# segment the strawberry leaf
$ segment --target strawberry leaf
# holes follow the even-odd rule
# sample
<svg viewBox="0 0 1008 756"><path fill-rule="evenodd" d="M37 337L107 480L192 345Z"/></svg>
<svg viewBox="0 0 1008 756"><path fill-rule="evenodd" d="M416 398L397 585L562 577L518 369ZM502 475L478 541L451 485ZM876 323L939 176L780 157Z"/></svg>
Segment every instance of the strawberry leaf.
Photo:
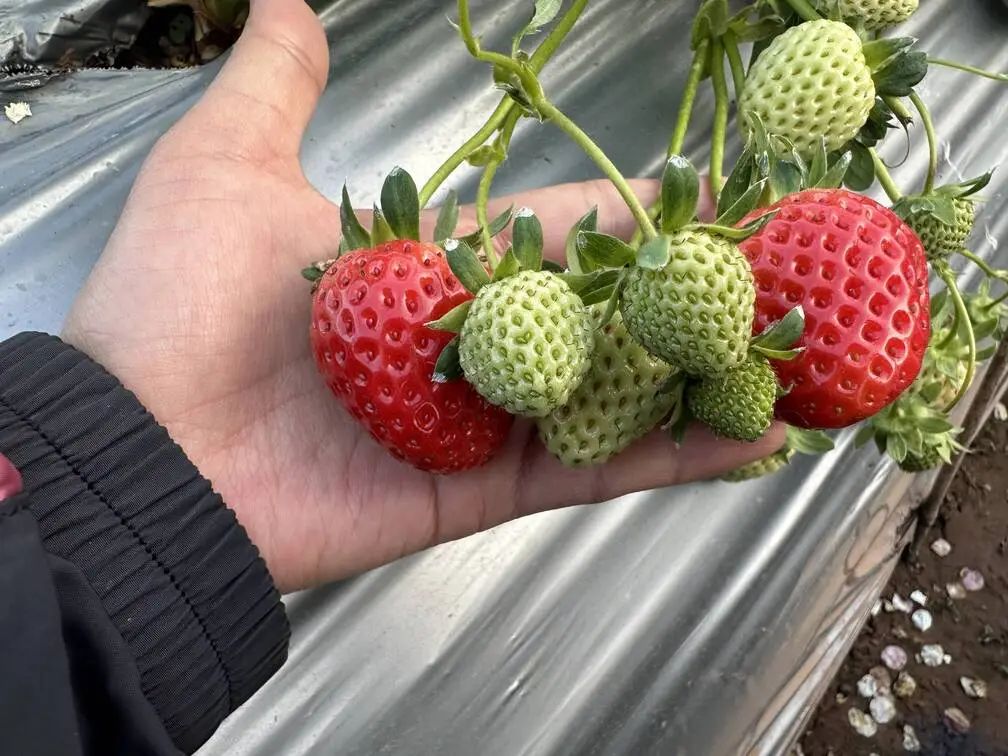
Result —
<svg viewBox="0 0 1008 756"><path fill-rule="evenodd" d="M562 5L562 0L536 0L532 19L514 38L512 49L512 55L517 56L524 37L537 33L544 26L549 23L557 16Z"/></svg>
<svg viewBox="0 0 1008 756"><path fill-rule="evenodd" d="M768 359L776 361L790 361L796 358L804 352L804 348L799 348L788 350L776 350L764 347L757 346L753 346L752 349Z"/></svg>
<svg viewBox="0 0 1008 756"><path fill-rule="evenodd" d="M431 379L436 383L444 383L462 377L463 373L460 362L459 349L459 338L455 337L445 345L437 360Z"/></svg>
<svg viewBox="0 0 1008 756"><path fill-rule="evenodd" d="M790 426L786 428L788 447L799 453L809 455L819 455L833 450L835 446L831 438L822 431L807 430Z"/></svg>
<svg viewBox="0 0 1008 756"><path fill-rule="evenodd" d="M468 300L451 309L441 317L433 321L426 323L427 327L435 330L459 333L472 305L473 300Z"/></svg>
<svg viewBox="0 0 1008 756"><path fill-rule="evenodd" d="M593 279L580 288L577 293L585 305L589 306L608 301L620 284L622 270L606 270L595 273Z"/></svg>
<svg viewBox="0 0 1008 756"><path fill-rule="evenodd" d="M563 266L551 260L544 259L541 265L541 269L544 271L560 274L565 272Z"/></svg>
<svg viewBox="0 0 1008 756"><path fill-rule="evenodd" d="M379 207L376 204L373 208L372 231L371 235L373 244L376 245L394 240L396 236Z"/></svg>
<svg viewBox="0 0 1008 756"><path fill-rule="evenodd" d="M841 186L852 160L852 153L848 150L839 155L828 168L818 182L811 184L809 188L819 188L828 189L837 188Z"/></svg>
<svg viewBox="0 0 1008 756"><path fill-rule="evenodd" d="M596 268L619 268L633 263L637 253L632 247L616 237L591 231L583 231L578 234L577 247L579 255Z"/></svg>
<svg viewBox="0 0 1008 756"><path fill-rule="evenodd" d="M400 167L395 167L386 179L381 190L381 208L390 226L397 238L419 240L420 234L419 230L420 212L418 195L416 185L410 174Z"/></svg>
<svg viewBox="0 0 1008 756"><path fill-rule="evenodd" d="M955 426L942 417L934 416L929 417L922 417L917 420L917 429L924 433L933 434L937 434L946 433L953 430Z"/></svg>
<svg viewBox="0 0 1008 756"><path fill-rule="evenodd" d="M869 149L859 142L854 141L850 142L852 160L843 179L847 187L855 191L862 192L870 188L875 180L875 164Z"/></svg>
<svg viewBox="0 0 1008 756"><path fill-rule="evenodd" d="M824 138L821 138L816 150L811 163L808 167L807 175L804 184L807 186L818 186L827 171L828 163L826 147Z"/></svg>
<svg viewBox="0 0 1008 756"><path fill-rule="evenodd" d="M449 190L446 198L439 211L434 232L434 239L435 243L440 243L453 236L459 219L458 196L454 190Z"/></svg>
<svg viewBox="0 0 1008 756"><path fill-rule="evenodd" d="M908 451L905 439L900 435L889 435L886 441L886 452L895 462L902 462L906 458Z"/></svg>
<svg viewBox="0 0 1008 756"><path fill-rule="evenodd" d="M489 223L489 228L490 236L494 237L501 233L511 220L513 213L513 205L505 211L493 219ZM463 242L472 248L477 249L482 246L482 227L468 235L460 238L459 241Z"/></svg>
<svg viewBox="0 0 1008 756"><path fill-rule="evenodd" d="M679 155L674 155L667 161L663 174L661 185L661 231L667 234L674 233L694 219L699 197L699 176L696 170L686 158Z"/></svg>
<svg viewBox="0 0 1008 756"><path fill-rule="evenodd" d="M587 213L572 227L567 236L565 246L567 265L572 273L586 273L595 268L581 256L578 249L578 239L581 231L597 231L598 207L596 205Z"/></svg>
<svg viewBox="0 0 1008 756"><path fill-rule="evenodd" d="M778 210L771 210L756 218L746 225L741 227L734 227L715 224L696 224L693 228L717 235L732 241L741 242L756 234L776 216Z"/></svg>
<svg viewBox="0 0 1008 756"><path fill-rule="evenodd" d="M869 423L865 423L859 430L855 437L854 442L855 448L861 448L875 436L876 429Z"/></svg>
<svg viewBox="0 0 1008 756"><path fill-rule="evenodd" d="M803 307L799 305L790 310L782 319L770 326L752 341L752 347L757 348L775 350L787 350L792 348L802 337L805 327L805 316Z"/></svg>
<svg viewBox="0 0 1008 756"><path fill-rule="evenodd" d="M763 179L751 185L730 207L724 210L715 221L716 225L729 226L734 226L758 206L767 183L767 179Z"/></svg>
<svg viewBox="0 0 1008 756"><path fill-rule="evenodd" d="M517 257L513 248L509 247L501 259L493 273L492 280L494 282L503 280L516 274L521 271L522 266Z"/></svg>
<svg viewBox="0 0 1008 756"><path fill-rule="evenodd" d="M695 17L691 38L692 49L696 50L702 42L708 40L712 37L721 37L728 31L729 11L727 0L707 0L701 6Z"/></svg>
<svg viewBox="0 0 1008 756"><path fill-rule="evenodd" d="M471 165L475 167L484 167L488 165L492 162L503 162L505 155L498 145L494 144L487 144L479 147L474 150L466 157L466 161Z"/></svg>
<svg viewBox="0 0 1008 756"><path fill-rule="evenodd" d="M802 167L791 160L778 159L773 161L770 169L769 180L774 197L784 197L800 191L803 185L803 172Z"/></svg>
<svg viewBox="0 0 1008 756"><path fill-rule="evenodd" d="M543 258L543 230L540 222L532 210L528 208L521 208L516 214L512 231L512 238L515 257L523 270L534 271L540 270Z"/></svg>
<svg viewBox="0 0 1008 756"><path fill-rule="evenodd" d="M751 146L745 149L728 177L718 199L717 214L718 222L727 225L731 225L747 213L743 213L736 221L722 221L729 209L737 205L739 201L751 189L754 179L758 178L755 157Z"/></svg>
<svg viewBox="0 0 1008 756"><path fill-rule="evenodd" d="M658 270L663 268L668 264L671 257L671 243L668 236L660 235L642 245L636 254L636 262L639 267L651 270Z"/></svg>
<svg viewBox="0 0 1008 756"><path fill-rule="evenodd" d="M470 293L476 294L480 288L490 282L490 276L476 255L475 251L465 242L461 240L447 240L443 246L446 252L447 261L451 269L462 284Z"/></svg>
<svg viewBox="0 0 1008 756"><path fill-rule="evenodd" d="M314 283L320 280L324 276L325 272L314 265L305 268L301 270L302 277L309 281Z"/></svg>
<svg viewBox="0 0 1008 756"><path fill-rule="evenodd" d="M601 316L598 322L598 328L606 327L611 321L619 305L624 278L622 276L615 286L607 302L606 307Z"/></svg>
<svg viewBox="0 0 1008 756"><path fill-rule="evenodd" d="M351 203L347 187L345 184L342 193L342 203L340 209L342 232L342 237L347 246L347 251L358 249L366 249L372 247L372 239L359 221Z"/></svg>

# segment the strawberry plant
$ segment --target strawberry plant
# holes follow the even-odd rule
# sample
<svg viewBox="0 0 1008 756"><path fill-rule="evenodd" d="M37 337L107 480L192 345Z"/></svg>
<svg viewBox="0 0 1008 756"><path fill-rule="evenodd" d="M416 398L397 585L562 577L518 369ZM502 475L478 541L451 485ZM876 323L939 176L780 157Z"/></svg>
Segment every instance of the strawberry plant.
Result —
<svg viewBox="0 0 1008 756"><path fill-rule="evenodd" d="M908 472L931 469L961 450L951 414L1004 333L1007 294L991 293L1008 279L968 247L991 175L938 187L938 131L918 87L935 65L1006 81L1008 76L928 55L910 36L888 36L888 29L913 17L918 0L757 0L730 8L727 0L701 1L688 39L692 59L677 115L671 124L658 201L646 208L608 155L550 97L539 76L581 17L591 0L537 0L506 50L486 48L467 0L458 0L455 24L463 48L502 95L495 109L418 190L405 170L392 171L366 229L343 194L343 235L330 259L304 270L314 284L311 339L319 371L350 412L394 455L428 472L452 473L484 464L504 443L514 416L531 418L545 447L566 466L600 465L660 428L682 441L685 425L699 421L719 436L749 443L762 437L775 420L787 424L787 443L772 455L725 477L747 481L784 468L798 454L823 454L833 447L830 432L861 425L856 442L871 442ZM544 259L544 231L532 207L492 218L488 210L497 172L510 155L514 134L526 128L551 128L583 150L624 200L638 227L630 239L599 233L597 211L591 210L567 233L565 260ZM926 140L928 171L920 188L904 193L877 150L890 133L920 125ZM706 81L714 99L706 183L683 153L696 102ZM465 164L480 172L475 198L476 231L460 236L458 197L443 185ZM985 280L975 291L961 291L952 265L960 261L978 268ZM432 238L420 240L421 214L437 198L440 204ZM733 115L745 144L730 166L728 140ZM698 216L701 192L710 190L716 210L712 218ZM890 207L867 196L878 186Z"/></svg>

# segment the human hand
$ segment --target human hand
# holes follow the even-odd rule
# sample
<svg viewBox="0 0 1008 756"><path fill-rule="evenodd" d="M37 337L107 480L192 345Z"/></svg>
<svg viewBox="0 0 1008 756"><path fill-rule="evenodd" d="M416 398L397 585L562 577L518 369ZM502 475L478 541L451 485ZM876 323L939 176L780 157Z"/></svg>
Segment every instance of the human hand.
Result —
<svg viewBox="0 0 1008 756"><path fill-rule="evenodd" d="M350 575L444 541L459 538L517 517L562 506L605 501L625 493L709 477L775 451L784 441L780 427L756 445L717 441L702 429L692 429L681 449L657 432L604 466L577 471L564 468L540 447L532 425L518 421L504 449L484 468L448 477L434 477L396 462L346 414L318 374L308 345L310 295L298 271L311 261L333 257L340 234L339 210L307 182L298 160L300 142L324 85L328 66L327 43L318 21L303 0L253 0L250 20L230 59L202 100L158 143L143 166L115 232L73 307L63 337L102 364L134 392L219 491L261 551L281 591L287 591ZM534 208L544 224L548 254L559 258L567 230L591 205L598 205L605 232L628 236L634 227L628 211L607 182L593 182L542 189L513 200ZM650 201L657 191L652 182L638 182L634 188ZM426 238L430 237L434 219L426 218ZM474 228L471 211L461 221Z"/></svg>

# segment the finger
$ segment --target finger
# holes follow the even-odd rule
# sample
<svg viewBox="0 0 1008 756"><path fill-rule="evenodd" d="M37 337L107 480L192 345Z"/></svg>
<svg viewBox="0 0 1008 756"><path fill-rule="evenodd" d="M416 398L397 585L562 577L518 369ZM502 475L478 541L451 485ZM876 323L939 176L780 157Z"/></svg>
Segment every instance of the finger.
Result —
<svg viewBox="0 0 1008 756"><path fill-rule="evenodd" d="M740 466L773 454L785 444L785 428L776 423L760 441L753 443L734 442L716 438L707 429L697 425L691 427L681 445L677 445L663 433L655 432L603 465L585 469L567 469L542 448L538 450L521 493L518 515L578 504L603 502L630 493L716 477Z"/></svg>
<svg viewBox="0 0 1008 756"><path fill-rule="evenodd" d="M325 86L329 63L328 44L319 20L304 0L252 0L249 19L229 58L205 95L183 121L183 127L197 128L203 138L211 140L211 148L220 145L241 153L260 155L266 153L289 157L298 153L304 132Z"/></svg>

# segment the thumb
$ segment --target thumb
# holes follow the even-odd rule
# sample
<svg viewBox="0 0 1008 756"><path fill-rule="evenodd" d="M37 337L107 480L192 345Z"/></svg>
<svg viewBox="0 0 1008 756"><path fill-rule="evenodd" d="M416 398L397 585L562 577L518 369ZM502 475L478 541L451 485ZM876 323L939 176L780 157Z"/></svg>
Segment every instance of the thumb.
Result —
<svg viewBox="0 0 1008 756"><path fill-rule="evenodd" d="M289 157L298 153L304 132L325 86L329 66L328 44L320 22L305 0L251 0L250 15L240 38L207 93L185 118L186 126L198 129L203 139L216 140L241 154L268 154Z"/></svg>

